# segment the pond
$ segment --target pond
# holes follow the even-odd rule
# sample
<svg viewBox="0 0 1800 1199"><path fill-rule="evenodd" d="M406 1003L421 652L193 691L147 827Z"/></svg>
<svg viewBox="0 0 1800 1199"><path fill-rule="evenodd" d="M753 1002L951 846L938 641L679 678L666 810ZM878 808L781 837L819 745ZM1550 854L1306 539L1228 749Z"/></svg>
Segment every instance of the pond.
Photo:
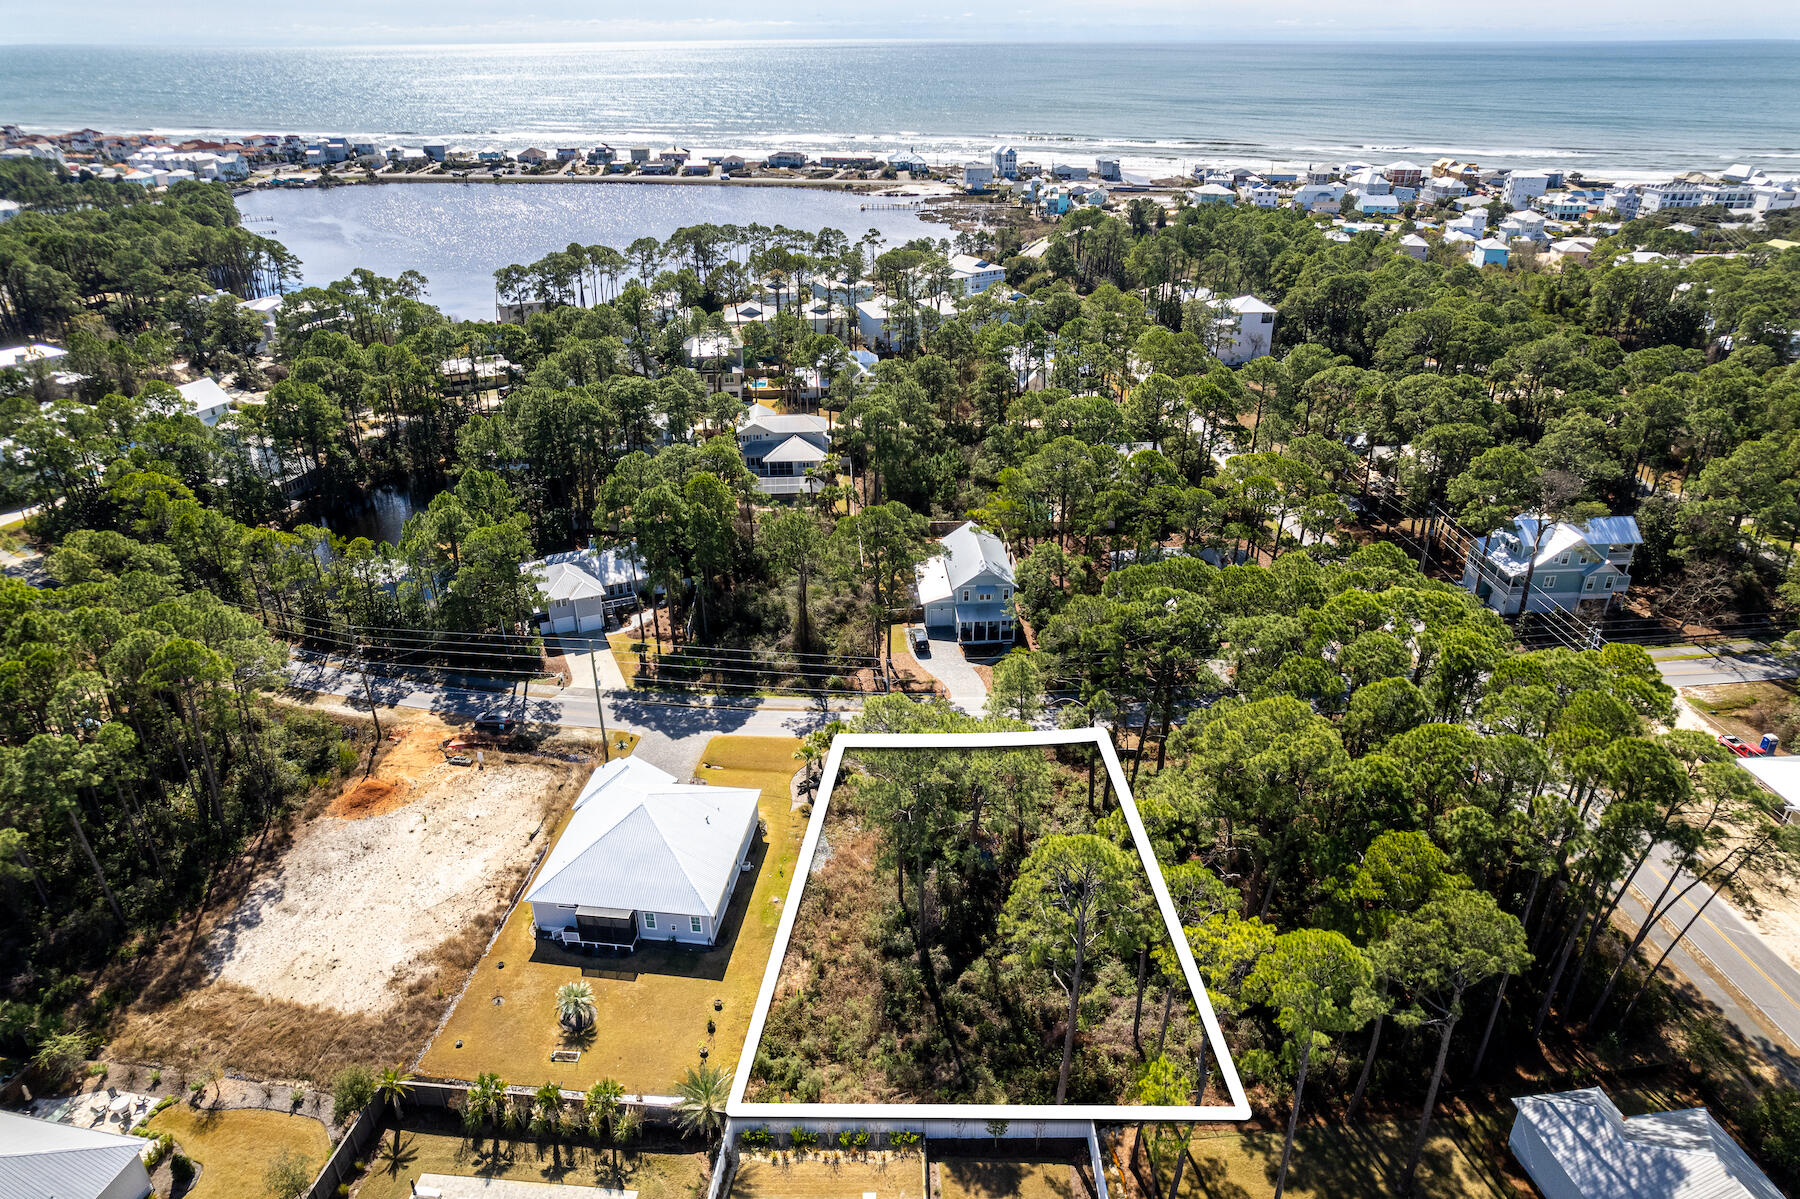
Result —
<svg viewBox="0 0 1800 1199"><path fill-rule="evenodd" d="M834 227L856 239L873 229L891 246L916 237L949 237L949 226L925 221L913 210L862 210L863 195L806 188L603 182L599 183L399 183L253 192L239 198L238 207L251 222L250 229L279 241L302 260L305 285L325 285L363 267L390 278L414 269L429 279L428 298L450 317L467 320L495 319L494 271L504 266L528 263L572 243L609 245L622 250L638 237L666 238L678 228L698 224L779 225L811 232Z"/></svg>

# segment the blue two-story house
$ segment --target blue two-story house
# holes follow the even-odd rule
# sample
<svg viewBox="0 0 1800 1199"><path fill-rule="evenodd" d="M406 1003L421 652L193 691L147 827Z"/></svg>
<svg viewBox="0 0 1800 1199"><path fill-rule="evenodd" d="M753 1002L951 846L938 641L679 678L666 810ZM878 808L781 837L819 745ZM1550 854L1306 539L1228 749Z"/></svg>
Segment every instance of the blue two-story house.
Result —
<svg viewBox="0 0 1800 1199"><path fill-rule="evenodd" d="M1000 538L968 521L940 540L944 552L920 565L916 571L916 588L926 628L953 629L958 643L1012 643L1017 633L1014 621L1014 562Z"/></svg>
<svg viewBox="0 0 1800 1199"><path fill-rule="evenodd" d="M740 450L746 465L757 477L757 486L766 495L779 496L816 493L826 482L807 473L828 457L830 442L829 425L823 417L803 414L779 414L763 404L752 404L740 420L737 433Z"/></svg>
<svg viewBox="0 0 1800 1199"><path fill-rule="evenodd" d="M1577 610L1590 602L1607 611L1629 589L1631 561L1642 537L1634 516L1599 517L1580 525L1560 521L1546 526L1534 515L1516 517L1512 526L1471 542L1461 583L1486 605L1505 616L1530 611ZM1526 600L1526 581L1529 576L1531 592Z"/></svg>

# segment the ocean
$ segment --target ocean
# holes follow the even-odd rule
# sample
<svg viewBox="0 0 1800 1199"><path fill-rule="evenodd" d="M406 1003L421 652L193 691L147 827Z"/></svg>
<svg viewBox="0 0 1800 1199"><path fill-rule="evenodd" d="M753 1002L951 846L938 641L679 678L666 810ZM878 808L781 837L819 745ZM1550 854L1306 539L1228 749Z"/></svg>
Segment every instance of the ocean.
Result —
<svg viewBox="0 0 1800 1199"><path fill-rule="evenodd" d="M362 267L391 278L410 268L427 276L427 297L446 314L461 319L495 319L494 270L528 262L573 243L624 248L639 236L665 238L677 228L693 224L780 225L809 232L835 227L856 239L873 229L891 246L916 237L946 238L952 230L905 209L861 210L862 195L802 188L634 183L461 184L419 183L250 192L237 200L251 231L277 239L302 260L305 285L324 285Z"/></svg>
<svg viewBox="0 0 1800 1199"><path fill-rule="evenodd" d="M1640 178L1749 161L1776 175L1800 173L1800 127L1795 126L1800 41L1615 44L1006 44L776 42L269 49L0 46L0 119L40 132L79 128L183 134L289 132L364 135L386 142L446 141L474 148L579 145L596 141L741 151L911 148L934 160L956 160L1005 141L1040 163L1117 155L1131 172L1161 174L1195 165L1463 156L1489 167L1556 165L1596 176Z"/></svg>

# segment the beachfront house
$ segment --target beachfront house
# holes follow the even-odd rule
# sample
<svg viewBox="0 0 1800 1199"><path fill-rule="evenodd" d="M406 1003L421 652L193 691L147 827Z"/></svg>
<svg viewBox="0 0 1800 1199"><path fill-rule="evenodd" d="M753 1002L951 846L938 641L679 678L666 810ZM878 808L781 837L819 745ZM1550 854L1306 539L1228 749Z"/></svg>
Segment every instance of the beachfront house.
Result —
<svg viewBox="0 0 1800 1199"><path fill-rule="evenodd" d="M1382 173L1394 187L1417 188L1421 185L1425 170L1421 165L1410 161L1401 160L1391 163L1382 168Z"/></svg>
<svg viewBox="0 0 1800 1199"><path fill-rule="evenodd" d="M1117 158L1096 158L1095 175L1100 179L1104 181L1118 182L1122 180L1122 172L1121 161Z"/></svg>
<svg viewBox="0 0 1800 1199"><path fill-rule="evenodd" d="M993 177L1005 179L1018 179L1018 159L1015 147L1008 145L998 145L991 151L991 164Z"/></svg>
<svg viewBox="0 0 1800 1199"><path fill-rule="evenodd" d="M521 163L533 166L541 165L547 161L550 156L543 150L534 146L521 151L517 156L517 160Z"/></svg>
<svg viewBox="0 0 1800 1199"><path fill-rule="evenodd" d="M231 399L221 386L211 378L204 377L176 387L186 411L200 420L204 425L213 426L231 409Z"/></svg>
<svg viewBox="0 0 1800 1199"><path fill-rule="evenodd" d="M1508 265L1509 255L1509 247L1506 241L1492 237L1484 237L1474 243L1469 252L1469 262L1478 268L1491 266L1504 267Z"/></svg>
<svg viewBox="0 0 1800 1199"><path fill-rule="evenodd" d="M608 144L602 143L588 149L585 157L588 165L609 166L618 159L617 151Z"/></svg>
<svg viewBox="0 0 1800 1199"><path fill-rule="evenodd" d="M922 155L909 150L896 150L887 156L886 165L896 172L905 172L913 176L922 176L929 173L929 165Z"/></svg>
<svg viewBox="0 0 1800 1199"><path fill-rule="evenodd" d="M11 1199L147 1199L154 1194L150 1178L141 1156L149 1143L144 1139L98 1128L85 1128L11 1112L0 1112L0 1193Z"/></svg>
<svg viewBox="0 0 1800 1199"><path fill-rule="evenodd" d="M1238 189L1238 199L1250 206L1271 209L1279 206L1280 194L1276 188L1266 183L1248 183Z"/></svg>
<svg viewBox="0 0 1800 1199"><path fill-rule="evenodd" d="M1645 184L1639 191L1639 215L1647 215L1657 212L1698 206L1703 202L1699 184L1678 179L1665 184Z"/></svg>
<svg viewBox="0 0 1800 1199"><path fill-rule="evenodd" d="M548 634L576 634L600 632L618 620L623 612L639 607L639 592L647 577L642 563L627 549L601 548L590 540L586 548L549 555L523 564L520 570L536 581L543 605L535 618L541 632Z"/></svg>
<svg viewBox="0 0 1800 1199"><path fill-rule="evenodd" d="M1337 210L1347 190L1346 185L1340 182L1307 182L1295 189L1292 198L1294 207L1303 211Z"/></svg>
<svg viewBox="0 0 1800 1199"><path fill-rule="evenodd" d="M1503 615L1571 609L1590 602L1608 610L1629 588L1631 560L1642 538L1634 516L1597 517L1581 525L1561 521L1546 525L1534 515L1521 515L1507 528L1473 540L1467 549L1461 585L1489 607ZM1528 601L1525 594L1527 575L1530 579Z"/></svg>
<svg viewBox="0 0 1800 1199"><path fill-rule="evenodd" d="M1550 173L1539 170L1511 171L1506 177L1501 193L1501 201L1510 208L1521 209L1528 207L1535 198L1544 194L1550 189Z"/></svg>
<svg viewBox="0 0 1800 1199"><path fill-rule="evenodd" d="M807 165L808 157L804 152L793 150L782 150L770 153L764 160L764 166L770 169L802 169Z"/></svg>
<svg viewBox="0 0 1800 1199"><path fill-rule="evenodd" d="M805 414L779 414L763 404L752 404L741 417L737 431L739 447L746 466L757 476L757 487L766 495L782 497L816 493L825 482L807 474L828 456L830 447L829 424L823 417Z"/></svg>
<svg viewBox="0 0 1800 1199"><path fill-rule="evenodd" d="M677 783L675 777L639 758L626 756L596 769L575 801L570 819L525 893L538 937L576 951L633 950L641 941L670 942L706 948L718 942L740 880L752 880L752 857L760 824L757 789Z"/></svg>
<svg viewBox="0 0 1800 1199"><path fill-rule="evenodd" d="M972 192L985 192L992 186L994 179L994 171L991 164L970 161L963 164L961 169L963 187Z"/></svg>
<svg viewBox="0 0 1800 1199"><path fill-rule="evenodd" d="M1778 1199L1783 1194L1704 1107L1626 1117L1600 1088L1587 1089L1522 1097L1513 1100L1517 1113L1507 1143L1513 1155L1546 1199Z"/></svg>
<svg viewBox="0 0 1800 1199"><path fill-rule="evenodd" d="M999 538L971 522L966 522L939 540L944 551L915 568L915 588L925 627L953 632L955 641L964 644L1011 644L1015 636L1013 595L1015 571L1013 559Z"/></svg>
<svg viewBox="0 0 1800 1199"><path fill-rule="evenodd" d="M672 167L678 168L686 164L691 156L690 151L680 146L671 145L658 153L658 160Z"/></svg>

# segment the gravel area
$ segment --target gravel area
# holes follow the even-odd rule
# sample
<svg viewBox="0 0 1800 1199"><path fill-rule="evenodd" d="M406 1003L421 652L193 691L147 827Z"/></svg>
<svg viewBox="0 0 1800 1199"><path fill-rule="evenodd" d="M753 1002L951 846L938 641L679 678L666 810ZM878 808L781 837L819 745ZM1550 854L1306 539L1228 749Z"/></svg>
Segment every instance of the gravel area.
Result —
<svg viewBox="0 0 1800 1199"><path fill-rule="evenodd" d="M414 781L411 799L402 806L357 820L324 815L304 825L276 867L255 882L237 908L213 929L205 952L209 981L237 984L270 998L347 1012L380 1013L436 946L491 910L529 860L559 772L550 766L509 762L482 770L439 764Z"/></svg>

